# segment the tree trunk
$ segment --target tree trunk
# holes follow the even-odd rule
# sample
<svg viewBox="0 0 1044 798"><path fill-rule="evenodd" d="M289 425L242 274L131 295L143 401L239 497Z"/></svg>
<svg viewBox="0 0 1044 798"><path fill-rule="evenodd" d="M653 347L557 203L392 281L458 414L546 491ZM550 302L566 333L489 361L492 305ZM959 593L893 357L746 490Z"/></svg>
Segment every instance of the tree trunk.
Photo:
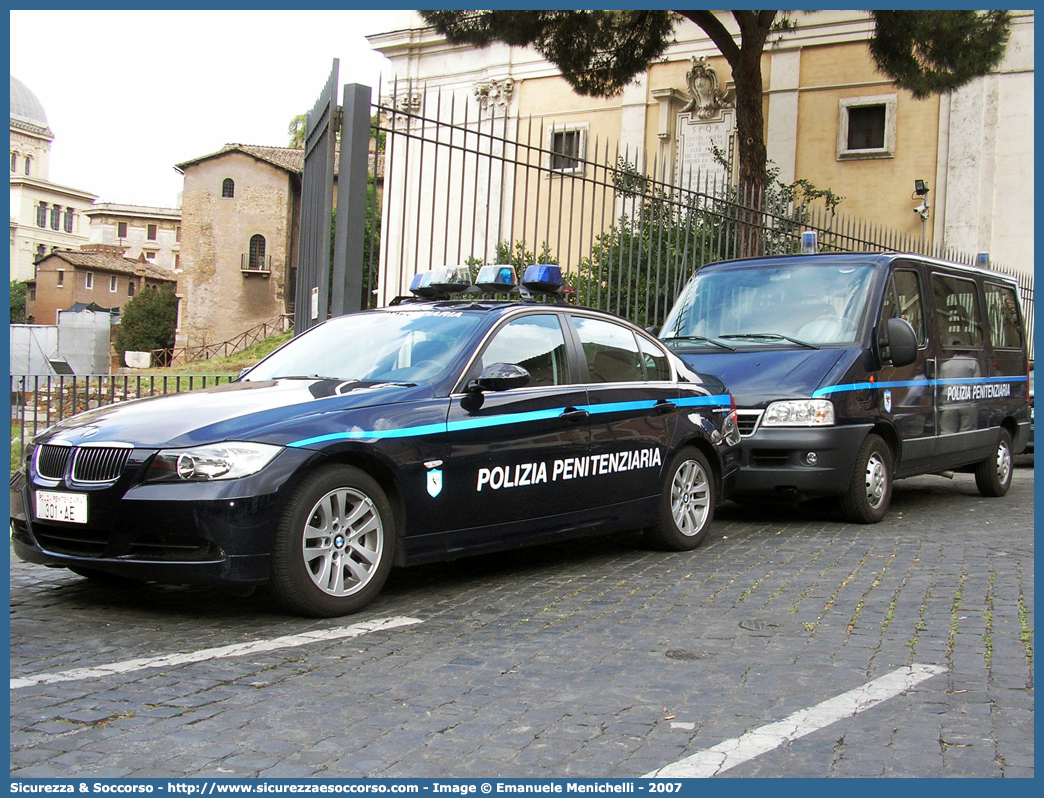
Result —
<svg viewBox="0 0 1044 798"><path fill-rule="evenodd" d="M739 174L738 197L740 208L737 236L737 256L744 257L763 254L764 225L761 210L767 163L763 106L763 82L761 68L761 58L776 11L733 11L740 28L741 41L738 56L730 62L735 83L739 158Z"/></svg>

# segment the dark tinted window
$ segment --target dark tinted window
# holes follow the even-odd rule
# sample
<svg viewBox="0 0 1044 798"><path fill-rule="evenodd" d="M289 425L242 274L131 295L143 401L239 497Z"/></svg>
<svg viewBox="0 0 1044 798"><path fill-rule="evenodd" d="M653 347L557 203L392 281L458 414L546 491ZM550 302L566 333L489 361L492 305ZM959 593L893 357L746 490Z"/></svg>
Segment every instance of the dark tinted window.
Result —
<svg viewBox="0 0 1044 798"><path fill-rule="evenodd" d="M671 367L667 357L658 347L640 336L637 336L646 371L646 378L651 381L670 381L672 377Z"/></svg>
<svg viewBox="0 0 1044 798"><path fill-rule="evenodd" d="M935 274L931 276L937 325L943 346L959 348L980 348L983 342L981 320L974 281L942 274Z"/></svg>
<svg viewBox="0 0 1044 798"><path fill-rule="evenodd" d="M984 287L987 316L991 345L996 348L1022 348L1023 338L1019 322L1018 303L1014 288L985 282Z"/></svg>
<svg viewBox="0 0 1044 798"><path fill-rule="evenodd" d="M523 367L531 374L530 386L553 386L567 383L567 367L565 342L557 315L552 314L527 316L512 320L501 328L487 346L480 360L474 364L468 379L477 378L483 367L496 363L508 363Z"/></svg>
<svg viewBox="0 0 1044 798"><path fill-rule="evenodd" d="M926 341L925 323L923 315L923 307L920 288L917 273L911 270L895 270L889 289L885 294L883 319L895 317L902 318L909 322L917 334L918 345L924 345Z"/></svg>
<svg viewBox="0 0 1044 798"><path fill-rule="evenodd" d="M576 315L573 319L582 344L591 382L596 383L609 383L643 380L642 358L633 332L625 327L611 322Z"/></svg>

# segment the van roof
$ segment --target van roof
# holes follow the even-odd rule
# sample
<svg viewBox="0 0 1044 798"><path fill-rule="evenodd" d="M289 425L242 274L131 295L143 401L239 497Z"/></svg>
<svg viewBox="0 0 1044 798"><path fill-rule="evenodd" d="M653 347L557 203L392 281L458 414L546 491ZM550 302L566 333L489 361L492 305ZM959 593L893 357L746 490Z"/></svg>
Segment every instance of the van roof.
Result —
<svg viewBox="0 0 1044 798"><path fill-rule="evenodd" d="M765 256L721 261L706 265L703 269L713 266L733 266L801 262L826 264L859 262L885 266L898 258L914 260L930 265L962 271L971 274L976 274L1006 281L1017 285L1017 280L1014 276L986 268L938 259L914 253L888 252L867 252L854 251L842 252Z"/></svg>

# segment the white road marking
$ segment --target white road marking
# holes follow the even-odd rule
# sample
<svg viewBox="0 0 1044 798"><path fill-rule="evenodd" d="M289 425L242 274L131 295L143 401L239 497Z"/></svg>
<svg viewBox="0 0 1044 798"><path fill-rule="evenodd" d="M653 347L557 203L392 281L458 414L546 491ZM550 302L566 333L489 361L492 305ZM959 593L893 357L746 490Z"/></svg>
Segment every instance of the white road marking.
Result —
<svg viewBox="0 0 1044 798"><path fill-rule="evenodd" d="M915 664L894 671L859 687L809 708L797 711L781 721L763 726L645 775L643 778L697 778L714 776L789 742L800 738L845 718L853 716L906 691L923 681L946 671L944 667L921 664Z"/></svg>
<svg viewBox="0 0 1044 798"><path fill-rule="evenodd" d="M153 668L166 668L220 658L245 656L305 645L310 643L358 637L368 633L418 624L423 621L408 617L397 617L353 624L349 626L313 631L271 639L248 642L182 653L176 653L130 660L98 666L10 679L10 690L34 685L99 678Z"/></svg>

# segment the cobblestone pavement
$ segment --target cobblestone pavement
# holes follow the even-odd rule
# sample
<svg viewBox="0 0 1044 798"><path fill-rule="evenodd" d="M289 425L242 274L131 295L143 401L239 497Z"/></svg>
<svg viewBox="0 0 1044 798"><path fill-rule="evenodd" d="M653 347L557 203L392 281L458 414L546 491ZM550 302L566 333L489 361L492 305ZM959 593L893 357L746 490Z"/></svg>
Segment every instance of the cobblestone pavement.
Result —
<svg viewBox="0 0 1044 798"><path fill-rule="evenodd" d="M726 776L1033 776L1033 470L1022 462L1007 498L981 499L970 476L919 478L897 484L891 513L877 526L845 525L830 502L793 507L726 505L698 551L675 555L644 550L628 535L396 571L381 598L352 618L319 621L282 616L265 592L238 598L210 590L152 586L104 587L64 571L11 563L11 677L17 678L339 627L366 620L407 616L421 623L293 648L11 689L11 776L186 777L636 777L917 662L947 668L902 695L736 766Z"/></svg>

